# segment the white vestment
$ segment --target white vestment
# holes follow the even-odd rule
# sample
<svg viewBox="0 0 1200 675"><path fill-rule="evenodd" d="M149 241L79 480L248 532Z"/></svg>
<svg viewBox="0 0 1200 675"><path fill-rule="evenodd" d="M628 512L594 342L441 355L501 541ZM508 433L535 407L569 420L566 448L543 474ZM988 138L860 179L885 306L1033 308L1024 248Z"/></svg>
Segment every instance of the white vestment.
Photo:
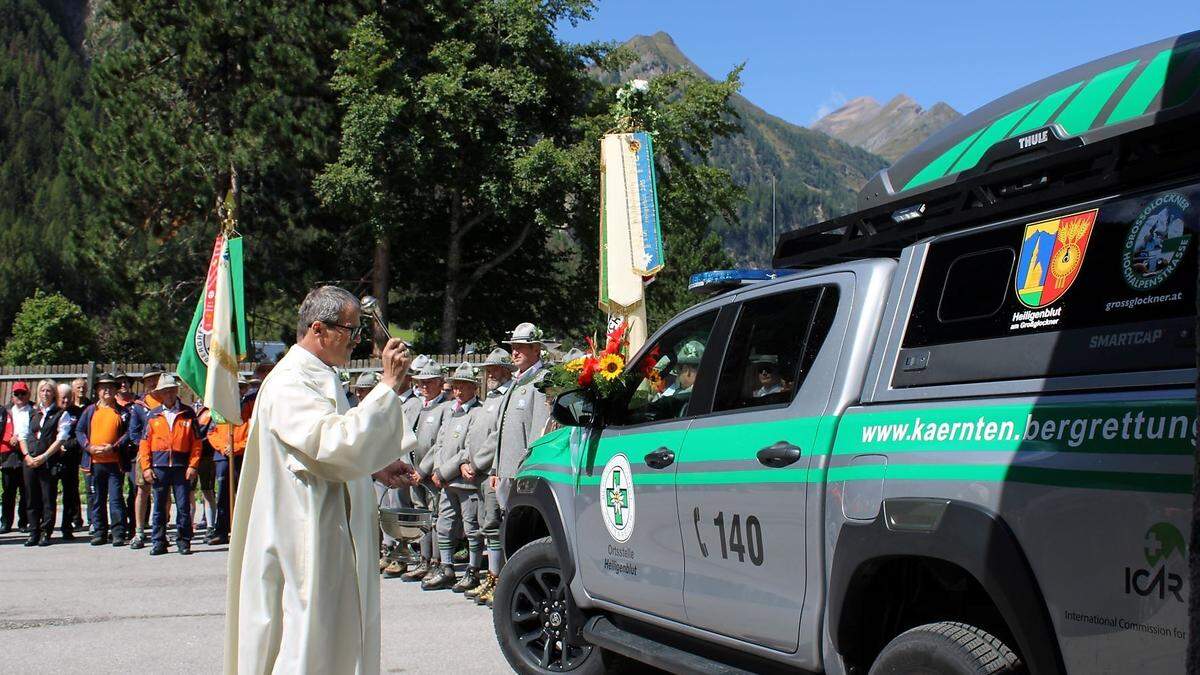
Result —
<svg viewBox="0 0 1200 675"><path fill-rule="evenodd" d="M296 344L265 379L258 394L236 500L229 555L225 657L225 673L264 673L375 674L380 669L380 608L378 566L378 512L370 475L408 452L414 440L404 420L401 400L387 385L377 385L356 408L350 409L335 371L302 347Z"/></svg>

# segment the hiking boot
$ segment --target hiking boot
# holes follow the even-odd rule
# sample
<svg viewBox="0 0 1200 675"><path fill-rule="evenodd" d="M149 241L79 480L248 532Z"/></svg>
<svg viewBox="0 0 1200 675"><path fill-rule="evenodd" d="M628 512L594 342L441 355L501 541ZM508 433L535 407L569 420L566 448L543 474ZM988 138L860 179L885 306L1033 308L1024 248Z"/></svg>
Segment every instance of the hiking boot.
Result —
<svg viewBox="0 0 1200 675"><path fill-rule="evenodd" d="M428 560L422 559L419 565L401 575L402 581L409 582L421 581L426 574L430 572L430 563Z"/></svg>
<svg viewBox="0 0 1200 675"><path fill-rule="evenodd" d="M188 555L192 554L190 541L184 540L178 540L176 545L178 550L179 554L184 555Z"/></svg>
<svg viewBox="0 0 1200 675"><path fill-rule="evenodd" d="M117 536L114 535L112 538L112 547L124 547L130 544L123 535ZM137 548L141 548L139 545Z"/></svg>
<svg viewBox="0 0 1200 675"><path fill-rule="evenodd" d="M442 590L452 588L457 580L454 570L452 566L443 564L434 569L438 570L430 577L422 581L421 587L423 591Z"/></svg>
<svg viewBox="0 0 1200 675"><path fill-rule="evenodd" d="M129 548L136 550L143 548L146 544L146 540L143 534L137 533L129 543Z"/></svg>
<svg viewBox="0 0 1200 675"><path fill-rule="evenodd" d="M50 535L43 535L41 539L39 540L38 545L40 547L46 547L51 545L51 539Z"/></svg>
<svg viewBox="0 0 1200 675"><path fill-rule="evenodd" d="M157 542L152 545L150 553L151 556L156 556L163 555L167 553L167 546L165 542L161 543Z"/></svg>
<svg viewBox="0 0 1200 675"><path fill-rule="evenodd" d="M90 542L90 546L101 546L105 544L107 539L106 534L102 533L97 533L92 535Z"/></svg>
<svg viewBox="0 0 1200 675"><path fill-rule="evenodd" d="M429 565L428 571L422 576L421 580L423 583L428 580L431 579L439 574L441 565L435 562L431 561Z"/></svg>
<svg viewBox="0 0 1200 675"><path fill-rule="evenodd" d="M457 564L466 563L469 559L469 551L466 547L456 550L452 557L452 562Z"/></svg>
<svg viewBox="0 0 1200 675"><path fill-rule="evenodd" d="M406 568L406 564L400 561L390 561L383 570L383 574L385 578L393 578L401 576L405 573Z"/></svg>
<svg viewBox="0 0 1200 675"><path fill-rule="evenodd" d="M211 536L206 543L211 546L216 546L225 545L229 544L229 539L224 535L218 535Z"/></svg>
<svg viewBox="0 0 1200 675"><path fill-rule="evenodd" d="M475 588L480 584L479 571L473 568L468 568L461 579L450 589L455 593L464 593Z"/></svg>
<svg viewBox="0 0 1200 675"><path fill-rule="evenodd" d="M497 583L499 578L489 572L487 577L483 583L487 585L475 595L474 602L478 605L484 605L490 603Z"/></svg>
<svg viewBox="0 0 1200 675"><path fill-rule="evenodd" d="M35 530L30 533L29 537L24 544L25 547L31 547L38 546L41 541L41 535L40 531Z"/></svg>
<svg viewBox="0 0 1200 675"><path fill-rule="evenodd" d="M478 575L478 584L473 588L464 592L464 597L472 601L481 593L485 591L490 586L491 582L489 573L483 572Z"/></svg>

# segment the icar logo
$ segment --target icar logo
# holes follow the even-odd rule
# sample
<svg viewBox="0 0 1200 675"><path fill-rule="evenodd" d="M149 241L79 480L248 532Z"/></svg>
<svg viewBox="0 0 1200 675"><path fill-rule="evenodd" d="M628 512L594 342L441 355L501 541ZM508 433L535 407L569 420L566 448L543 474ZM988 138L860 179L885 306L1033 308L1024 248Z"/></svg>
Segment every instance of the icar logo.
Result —
<svg viewBox="0 0 1200 675"><path fill-rule="evenodd" d="M621 543L628 541L632 534L635 518L635 501L631 467L626 456L618 453L608 461L602 474L601 485L601 511L606 528L613 539Z"/></svg>
<svg viewBox="0 0 1200 675"><path fill-rule="evenodd" d="M1183 603L1183 576L1173 571L1173 564L1186 565L1186 542L1179 529L1171 523L1163 521L1153 524L1145 533L1143 551L1147 567L1141 568L1125 567L1125 595L1135 594L1142 597L1157 596L1161 601L1171 596L1178 602ZM1179 561L1173 560L1177 554Z"/></svg>

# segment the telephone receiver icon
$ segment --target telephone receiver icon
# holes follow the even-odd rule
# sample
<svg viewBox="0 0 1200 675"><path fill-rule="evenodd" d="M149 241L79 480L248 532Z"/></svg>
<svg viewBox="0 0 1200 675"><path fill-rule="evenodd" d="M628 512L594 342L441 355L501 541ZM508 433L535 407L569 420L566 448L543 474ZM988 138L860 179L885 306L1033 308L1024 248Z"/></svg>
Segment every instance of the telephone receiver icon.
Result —
<svg viewBox="0 0 1200 675"><path fill-rule="evenodd" d="M709 554L708 553L707 548L701 537L699 528L700 516L700 511L698 506L693 508L694 526L699 546L703 557L707 558Z"/></svg>

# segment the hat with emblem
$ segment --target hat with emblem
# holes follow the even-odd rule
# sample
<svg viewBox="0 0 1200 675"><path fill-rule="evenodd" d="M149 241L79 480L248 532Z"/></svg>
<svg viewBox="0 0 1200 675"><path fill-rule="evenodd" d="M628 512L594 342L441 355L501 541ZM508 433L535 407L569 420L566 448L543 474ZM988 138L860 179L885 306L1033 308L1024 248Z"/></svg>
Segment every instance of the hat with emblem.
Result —
<svg viewBox="0 0 1200 675"><path fill-rule="evenodd" d="M478 376L475 367L471 364L464 361L451 373L448 379L451 381L461 381L479 384Z"/></svg>
<svg viewBox="0 0 1200 675"><path fill-rule="evenodd" d="M143 371L141 377L144 378L157 375L161 375L165 373L165 367L161 364L153 364Z"/></svg>
<svg viewBox="0 0 1200 675"><path fill-rule="evenodd" d="M162 373L154 390L154 392L161 391L168 389L179 389L179 384L173 375L169 373Z"/></svg>
<svg viewBox="0 0 1200 675"><path fill-rule="evenodd" d="M421 371L430 360L430 357L424 354L420 354L411 361L408 374L414 376Z"/></svg>
<svg viewBox="0 0 1200 675"><path fill-rule="evenodd" d="M511 355L508 351L502 348L496 348L488 355L484 362L479 365L486 366L501 366L515 372L518 368L513 362Z"/></svg>
<svg viewBox="0 0 1200 675"><path fill-rule="evenodd" d="M432 358L426 357L426 361L420 369L412 375L413 379L418 380L426 380L443 378L443 372L441 366Z"/></svg>
<svg viewBox="0 0 1200 675"><path fill-rule="evenodd" d="M502 341L507 344L542 344L543 332L532 323L524 322L516 326L508 340Z"/></svg>
<svg viewBox="0 0 1200 675"><path fill-rule="evenodd" d="M124 380L129 381L133 381L135 378L124 371L125 370L117 369L113 375L113 378L118 382Z"/></svg>
<svg viewBox="0 0 1200 675"><path fill-rule="evenodd" d="M756 364L765 364L778 365L778 356L773 354L758 354L752 353L750 356L750 362Z"/></svg>
<svg viewBox="0 0 1200 675"><path fill-rule="evenodd" d="M374 371L365 371L359 375L354 386L357 389L368 389L373 388L379 383L380 379L379 375Z"/></svg>
<svg viewBox="0 0 1200 675"><path fill-rule="evenodd" d="M705 349L704 344L698 340L693 339L685 342L679 349L677 362L681 365L699 365Z"/></svg>

